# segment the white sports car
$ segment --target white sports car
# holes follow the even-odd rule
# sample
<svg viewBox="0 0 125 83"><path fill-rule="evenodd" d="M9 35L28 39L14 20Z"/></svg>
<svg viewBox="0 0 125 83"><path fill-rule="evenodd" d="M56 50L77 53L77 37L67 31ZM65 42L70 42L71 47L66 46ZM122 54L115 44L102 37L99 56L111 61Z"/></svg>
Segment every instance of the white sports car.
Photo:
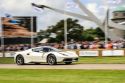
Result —
<svg viewBox="0 0 125 83"><path fill-rule="evenodd" d="M24 51L16 52L14 55L14 62L15 60L16 64L21 65L28 63L35 63L39 64L43 62L46 62L50 65L54 65L58 63L59 62L64 62L66 64L71 64L73 62L78 61L78 56L75 52L69 51L62 51L52 47L48 46L40 46L42 47L37 47L29 49Z"/></svg>

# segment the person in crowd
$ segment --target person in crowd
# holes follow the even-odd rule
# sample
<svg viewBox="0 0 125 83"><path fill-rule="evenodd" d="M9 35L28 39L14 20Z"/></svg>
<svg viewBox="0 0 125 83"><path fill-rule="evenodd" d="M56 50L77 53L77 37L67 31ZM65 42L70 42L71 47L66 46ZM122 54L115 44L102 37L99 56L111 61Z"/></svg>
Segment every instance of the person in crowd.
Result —
<svg viewBox="0 0 125 83"><path fill-rule="evenodd" d="M81 49L89 49L89 45L88 41L83 41L81 45Z"/></svg>
<svg viewBox="0 0 125 83"><path fill-rule="evenodd" d="M94 41L90 46L90 49L99 49L100 46L98 42Z"/></svg>
<svg viewBox="0 0 125 83"><path fill-rule="evenodd" d="M117 45L119 45L118 42L119 41L115 41L114 43L113 41L113 49L118 49L119 46Z"/></svg>
<svg viewBox="0 0 125 83"><path fill-rule="evenodd" d="M113 45L112 41L108 41L105 45L105 48L108 49L113 49Z"/></svg>

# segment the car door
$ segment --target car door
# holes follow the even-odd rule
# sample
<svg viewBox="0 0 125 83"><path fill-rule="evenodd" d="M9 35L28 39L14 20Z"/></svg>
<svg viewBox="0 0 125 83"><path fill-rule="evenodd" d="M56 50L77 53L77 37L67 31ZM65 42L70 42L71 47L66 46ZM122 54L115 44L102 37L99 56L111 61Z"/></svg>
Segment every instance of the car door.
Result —
<svg viewBox="0 0 125 83"><path fill-rule="evenodd" d="M31 58L32 56L32 61L35 62L42 62L43 58L44 52L42 52L42 48L36 48L31 50L33 51L30 53Z"/></svg>
<svg viewBox="0 0 125 83"><path fill-rule="evenodd" d="M52 49L48 47L43 47L42 51L44 52L43 59L43 60L45 63L48 55L48 54L52 53L53 49Z"/></svg>

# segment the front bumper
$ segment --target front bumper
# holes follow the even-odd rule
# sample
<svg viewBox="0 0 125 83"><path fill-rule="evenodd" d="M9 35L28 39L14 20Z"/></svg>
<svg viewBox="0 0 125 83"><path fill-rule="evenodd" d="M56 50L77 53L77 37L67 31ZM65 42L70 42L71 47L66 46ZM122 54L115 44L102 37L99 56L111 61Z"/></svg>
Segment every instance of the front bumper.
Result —
<svg viewBox="0 0 125 83"><path fill-rule="evenodd" d="M63 59L63 62L77 62L78 60L78 58L67 58Z"/></svg>

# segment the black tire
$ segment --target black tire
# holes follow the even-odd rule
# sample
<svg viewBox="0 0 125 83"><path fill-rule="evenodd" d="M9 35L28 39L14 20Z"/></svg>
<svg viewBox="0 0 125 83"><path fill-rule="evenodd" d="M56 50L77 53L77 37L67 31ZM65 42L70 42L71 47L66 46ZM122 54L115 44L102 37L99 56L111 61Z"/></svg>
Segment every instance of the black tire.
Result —
<svg viewBox="0 0 125 83"><path fill-rule="evenodd" d="M16 58L16 64L19 65L24 65L24 59L22 55L18 55Z"/></svg>
<svg viewBox="0 0 125 83"><path fill-rule="evenodd" d="M51 54L52 55L48 55L47 59L47 63L50 65L56 65L57 64L55 55Z"/></svg>
<svg viewBox="0 0 125 83"><path fill-rule="evenodd" d="M66 65L68 65L72 63L73 62L65 62Z"/></svg>

